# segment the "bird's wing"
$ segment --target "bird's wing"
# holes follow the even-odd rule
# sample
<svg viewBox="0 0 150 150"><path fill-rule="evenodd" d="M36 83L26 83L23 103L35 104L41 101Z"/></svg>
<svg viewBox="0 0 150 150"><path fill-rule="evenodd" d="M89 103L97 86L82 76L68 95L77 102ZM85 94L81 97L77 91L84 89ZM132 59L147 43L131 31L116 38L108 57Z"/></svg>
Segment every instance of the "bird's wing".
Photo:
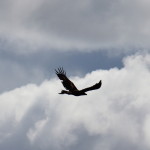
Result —
<svg viewBox="0 0 150 150"><path fill-rule="evenodd" d="M101 79L98 84L97 82L96 84L92 86L81 90L83 92L85 92L98 89L101 87L102 83Z"/></svg>
<svg viewBox="0 0 150 150"><path fill-rule="evenodd" d="M62 79L62 83L65 88L70 91L73 91L78 90L74 84L72 83L74 82L72 82L67 78L66 73L63 69L64 68L58 68L57 70L55 69L56 74L61 81Z"/></svg>

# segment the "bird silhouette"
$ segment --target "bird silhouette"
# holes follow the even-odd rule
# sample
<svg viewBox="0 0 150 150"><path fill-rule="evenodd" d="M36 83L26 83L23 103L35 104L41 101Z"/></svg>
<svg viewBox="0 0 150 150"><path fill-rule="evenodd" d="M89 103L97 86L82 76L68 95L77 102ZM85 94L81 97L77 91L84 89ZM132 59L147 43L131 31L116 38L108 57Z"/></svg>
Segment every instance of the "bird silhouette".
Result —
<svg viewBox="0 0 150 150"><path fill-rule="evenodd" d="M101 79L98 83L97 83L94 85L90 87L85 88L81 90L78 90L77 88L72 81L70 81L66 75L66 73L63 68L63 67L59 68L56 70L55 68L55 72L59 79L62 80L62 83L66 90L62 90L61 93L58 94L65 94L77 96L87 95L85 92L98 89L101 87L102 83Z"/></svg>

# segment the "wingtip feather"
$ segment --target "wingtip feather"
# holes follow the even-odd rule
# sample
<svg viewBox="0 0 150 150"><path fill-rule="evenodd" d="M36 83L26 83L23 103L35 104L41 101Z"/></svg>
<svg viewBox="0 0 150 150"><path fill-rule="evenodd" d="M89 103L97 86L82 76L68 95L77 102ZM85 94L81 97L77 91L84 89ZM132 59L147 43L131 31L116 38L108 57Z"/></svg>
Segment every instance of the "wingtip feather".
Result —
<svg viewBox="0 0 150 150"><path fill-rule="evenodd" d="M64 67L57 67L59 68L55 69L55 73L58 74L62 74L66 75L66 73L63 68Z"/></svg>

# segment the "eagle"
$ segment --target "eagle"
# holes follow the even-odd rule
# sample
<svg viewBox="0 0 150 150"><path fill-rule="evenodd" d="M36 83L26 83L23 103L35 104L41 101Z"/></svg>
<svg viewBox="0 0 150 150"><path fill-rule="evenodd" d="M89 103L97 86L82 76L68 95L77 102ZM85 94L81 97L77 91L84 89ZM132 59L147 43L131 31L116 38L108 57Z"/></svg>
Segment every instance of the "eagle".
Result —
<svg viewBox="0 0 150 150"><path fill-rule="evenodd" d="M90 87L85 88L81 90L78 90L77 88L72 81L70 81L66 75L66 73L63 68L64 67L59 67L61 68L55 69L55 72L59 79L62 80L62 83L66 90L62 90L61 93L58 94L65 94L77 96L87 95L86 92L88 91L95 90L100 88L102 84L102 81L101 80L97 83L94 85Z"/></svg>

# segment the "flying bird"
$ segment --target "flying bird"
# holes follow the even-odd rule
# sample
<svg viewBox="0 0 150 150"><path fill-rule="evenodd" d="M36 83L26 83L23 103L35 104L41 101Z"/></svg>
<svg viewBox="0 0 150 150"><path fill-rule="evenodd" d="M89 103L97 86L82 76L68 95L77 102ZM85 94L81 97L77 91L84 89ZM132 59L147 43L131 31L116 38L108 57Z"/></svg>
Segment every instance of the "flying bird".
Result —
<svg viewBox="0 0 150 150"><path fill-rule="evenodd" d="M102 83L101 79L98 83L97 83L94 85L90 87L85 88L81 90L78 90L77 88L72 81L70 81L66 75L66 73L63 68L59 68L56 70L55 68L55 72L59 79L62 80L62 83L66 90L62 90L61 93L58 94L65 94L77 96L87 95L85 92L98 89L101 87Z"/></svg>

